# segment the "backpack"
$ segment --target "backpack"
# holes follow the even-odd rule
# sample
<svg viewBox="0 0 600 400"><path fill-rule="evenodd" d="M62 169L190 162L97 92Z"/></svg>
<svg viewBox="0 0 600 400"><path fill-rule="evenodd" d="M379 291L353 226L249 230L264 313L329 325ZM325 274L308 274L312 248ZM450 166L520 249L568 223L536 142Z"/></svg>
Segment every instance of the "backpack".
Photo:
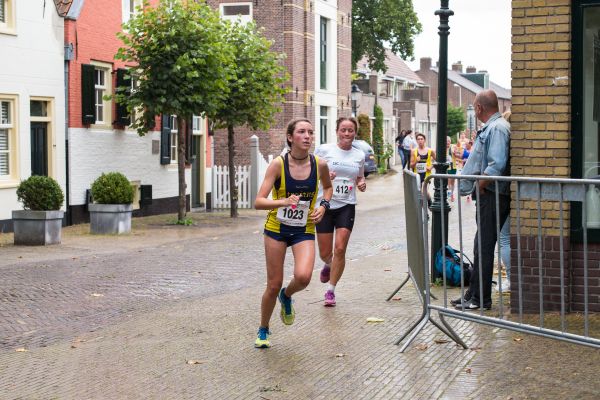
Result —
<svg viewBox="0 0 600 400"><path fill-rule="evenodd" d="M445 245L445 252L442 248L437 252L435 260L435 269L439 274L443 276L443 270L445 267L446 280L446 284L450 286L461 286L461 279L460 251L453 248L449 245ZM466 260L463 260L463 277L464 287L469 285L472 268L472 263L468 257L462 253Z"/></svg>

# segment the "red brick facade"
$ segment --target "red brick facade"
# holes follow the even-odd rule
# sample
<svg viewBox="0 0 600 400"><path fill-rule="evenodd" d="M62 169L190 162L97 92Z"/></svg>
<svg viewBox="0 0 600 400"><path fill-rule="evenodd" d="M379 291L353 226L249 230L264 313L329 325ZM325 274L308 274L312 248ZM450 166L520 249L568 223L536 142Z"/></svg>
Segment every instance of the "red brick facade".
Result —
<svg viewBox="0 0 600 400"><path fill-rule="evenodd" d="M253 2L253 18L257 25L264 28L264 35L273 42L272 50L286 54L285 65L290 77L287 85L289 92L285 97L285 103L281 105L282 111L276 115L275 121L268 132L256 132L244 127L236 127L235 142L235 163L245 165L250 163L249 145L251 136L255 134L260 138L260 150L264 155L271 154L278 155L285 146L285 127L290 120L305 117L317 124L319 119L315 114L315 102L316 72L314 67L316 50L315 45L315 17L314 2L301 0L284 0L280 1ZM337 24L337 42L329 45L337 47L337 115L351 115L349 102L351 71L351 0L337 0L338 16L337 21L331 20L330 23ZM225 165L228 159L227 136L226 131L220 130L215 133L215 165ZM240 2L237 0L211 0L207 3L218 9L219 4Z"/></svg>

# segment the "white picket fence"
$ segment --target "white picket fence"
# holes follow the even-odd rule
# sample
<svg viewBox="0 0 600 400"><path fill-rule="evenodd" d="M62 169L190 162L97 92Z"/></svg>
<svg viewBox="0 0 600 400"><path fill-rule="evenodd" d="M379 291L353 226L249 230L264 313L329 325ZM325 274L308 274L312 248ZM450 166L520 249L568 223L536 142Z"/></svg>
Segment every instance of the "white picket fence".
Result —
<svg viewBox="0 0 600 400"><path fill-rule="evenodd" d="M213 207L216 209L223 209L230 208L230 195L229 172L229 166L213 166L213 191L214 195L213 200L214 202ZM252 208L252 202L250 186L251 166L246 165L244 166L235 166L236 180L235 178L238 194L238 208Z"/></svg>
<svg viewBox="0 0 600 400"><path fill-rule="evenodd" d="M273 155L269 155L266 159L259 151L259 138L254 134L250 139L250 153L251 165L240 166L236 166L236 185L238 189L238 208L252 208L259 188L264 178L268 166L273 159ZM230 208L229 195L229 168L226 166L213 166L212 183L213 202L212 207L216 209Z"/></svg>

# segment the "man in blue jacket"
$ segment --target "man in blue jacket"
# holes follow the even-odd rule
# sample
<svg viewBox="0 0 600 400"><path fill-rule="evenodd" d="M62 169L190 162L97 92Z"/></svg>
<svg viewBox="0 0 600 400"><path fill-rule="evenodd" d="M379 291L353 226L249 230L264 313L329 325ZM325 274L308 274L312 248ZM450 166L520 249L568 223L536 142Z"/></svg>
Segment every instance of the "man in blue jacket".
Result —
<svg viewBox="0 0 600 400"><path fill-rule="evenodd" d="M496 182L481 180L477 182L465 180L460 181L460 195L465 196L471 194L476 197L475 183L479 186L479 196L476 200L479 208L478 231L475 235L474 246L474 267L471 277L469 289L463 297L452 301L456 308L475 309L483 308L490 309L492 304L491 293L494 258L497 234L496 207L499 212L499 226L502 227L510 211L510 182ZM462 171L462 175L473 175L506 176L510 175L509 155L510 145L510 125L499 112L498 100L494 90L484 90L477 95L474 102L476 117L485 124L478 132L468 159ZM481 257L481 264L483 293L480 293L479 270L479 261ZM478 233L481 237L481 254L479 254ZM496 189L498 193L498 204L496 204Z"/></svg>

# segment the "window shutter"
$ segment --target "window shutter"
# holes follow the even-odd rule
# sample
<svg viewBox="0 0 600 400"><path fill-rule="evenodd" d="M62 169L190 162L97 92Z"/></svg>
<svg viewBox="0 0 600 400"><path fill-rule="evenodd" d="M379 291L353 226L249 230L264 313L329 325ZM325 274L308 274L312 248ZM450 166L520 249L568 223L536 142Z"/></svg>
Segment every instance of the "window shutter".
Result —
<svg viewBox="0 0 600 400"><path fill-rule="evenodd" d="M192 159L191 161L192 153L192 145L193 123L193 117L190 117L186 124L185 146L185 158L187 163L191 165Z"/></svg>
<svg viewBox="0 0 600 400"><path fill-rule="evenodd" d="M93 124L96 120L95 111L95 89L94 80L95 66L82 63L81 76L82 109L82 123L85 125Z"/></svg>
<svg viewBox="0 0 600 400"><path fill-rule="evenodd" d="M130 119L130 115L127 109L126 103L121 104L117 102L116 105L116 115L115 124L122 126L127 126L131 123ZM117 79L117 88L123 88L126 95L131 95L131 77L126 76L128 72L126 69L117 69L116 73ZM123 89L120 89L119 93L123 93Z"/></svg>
<svg viewBox="0 0 600 400"><path fill-rule="evenodd" d="M165 114L161 115L161 135L160 158L160 164L165 165L170 164L170 136L171 132L170 121L170 116Z"/></svg>

